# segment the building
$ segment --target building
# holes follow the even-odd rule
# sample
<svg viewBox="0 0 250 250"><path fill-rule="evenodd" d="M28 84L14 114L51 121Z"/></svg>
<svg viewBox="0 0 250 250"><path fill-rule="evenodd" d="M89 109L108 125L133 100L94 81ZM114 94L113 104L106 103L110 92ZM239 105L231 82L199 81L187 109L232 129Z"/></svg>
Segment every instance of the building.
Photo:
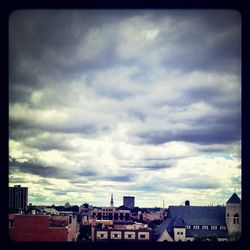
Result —
<svg viewBox="0 0 250 250"><path fill-rule="evenodd" d="M21 187L21 185L16 185L13 187L9 187L9 210L13 212L19 212L24 211L27 209L28 199L28 188L26 187Z"/></svg>
<svg viewBox="0 0 250 250"><path fill-rule="evenodd" d="M236 193L234 193L227 202L226 205L226 221L229 237L230 237L235 240L238 238L241 232L241 201L239 197L238 197Z"/></svg>
<svg viewBox="0 0 250 250"><path fill-rule="evenodd" d="M229 238L231 232L238 237L241 232L241 213L240 198L234 193L228 201L226 206L190 206L189 200L185 202L185 206L169 206L168 213L166 218L161 225L158 226L154 231L154 236L156 241L192 241L196 239L209 240L227 241Z"/></svg>
<svg viewBox="0 0 250 250"><path fill-rule="evenodd" d="M128 208L131 209L133 209L135 206L135 197L131 196L124 196L123 199L123 205Z"/></svg>
<svg viewBox="0 0 250 250"><path fill-rule="evenodd" d="M11 239L15 241L71 241L75 238L73 226L69 225L72 223L67 216L61 216L39 215L13 215L9 217L9 234Z"/></svg>
<svg viewBox="0 0 250 250"><path fill-rule="evenodd" d="M154 212L150 211L146 212L146 211L142 213L142 220L148 222L152 221L157 220L161 221L164 220L165 213L164 211L160 211Z"/></svg>
<svg viewBox="0 0 250 250"><path fill-rule="evenodd" d="M85 218L91 219L104 220L110 220L118 222L121 221L125 222L129 222L131 219L131 211L129 210L117 210L114 208L108 207L104 207L102 208L94 208L93 210L89 211L89 215Z"/></svg>

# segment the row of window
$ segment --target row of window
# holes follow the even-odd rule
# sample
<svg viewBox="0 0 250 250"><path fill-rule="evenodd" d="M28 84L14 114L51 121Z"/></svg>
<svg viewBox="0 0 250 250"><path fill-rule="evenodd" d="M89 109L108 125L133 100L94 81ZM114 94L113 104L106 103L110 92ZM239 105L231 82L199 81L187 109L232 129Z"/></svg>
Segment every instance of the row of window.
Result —
<svg viewBox="0 0 250 250"><path fill-rule="evenodd" d="M113 220L129 220L130 218L130 214L128 213L123 214L121 213L122 214L114 213L115 214L109 213L98 213L97 216L94 212L92 216L93 218L97 218L99 220L104 219L111 220L115 219Z"/></svg>
<svg viewBox="0 0 250 250"><path fill-rule="evenodd" d="M108 237L108 236L107 232L102 232L104 233L99 233L97 234L97 238L102 239L107 239ZM122 235L121 233L111 233L111 238L114 239L121 239ZM138 239L145 239L149 237L148 234L149 233L139 233L138 235ZM135 239L135 233L125 233L125 238L130 239Z"/></svg>
<svg viewBox="0 0 250 250"><path fill-rule="evenodd" d="M207 229L215 230L219 229L222 230L226 230L226 226L209 226L205 225L201 226L200 225L196 225L190 226L192 225L188 225L187 224L186 229L204 229L209 230Z"/></svg>

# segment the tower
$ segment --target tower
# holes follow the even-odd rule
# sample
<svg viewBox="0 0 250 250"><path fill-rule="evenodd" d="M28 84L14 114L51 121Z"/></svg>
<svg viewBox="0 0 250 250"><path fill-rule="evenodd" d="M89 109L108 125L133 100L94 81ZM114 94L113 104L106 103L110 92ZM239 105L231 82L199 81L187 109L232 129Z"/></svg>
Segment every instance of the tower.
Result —
<svg viewBox="0 0 250 250"><path fill-rule="evenodd" d="M124 196L123 199L123 205L128 208L131 209L133 209L135 205L135 197L133 196Z"/></svg>
<svg viewBox="0 0 250 250"><path fill-rule="evenodd" d="M241 201L237 194L235 192L229 199L226 203L226 223L228 230L229 236L230 234L241 233Z"/></svg>
<svg viewBox="0 0 250 250"><path fill-rule="evenodd" d="M113 194L111 194L111 196L110 207L114 208L112 207L114 207Z"/></svg>
<svg viewBox="0 0 250 250"><path fill-rule="evenodd" d="M177 241L185 241L186 237L186 228L184 220L179 216L178 215L175 219L175 220L173 224L174 230L174 240Z"/></svg>
<svg viewBox="0 0 250 250"><path fill-rule="evenodd" d="M9 187L9 207L10 211L14 211L18 212L23 211L27 209L28 197L28 188L26 187L21 187L21 185L16 185L13 187Z"/></svg>

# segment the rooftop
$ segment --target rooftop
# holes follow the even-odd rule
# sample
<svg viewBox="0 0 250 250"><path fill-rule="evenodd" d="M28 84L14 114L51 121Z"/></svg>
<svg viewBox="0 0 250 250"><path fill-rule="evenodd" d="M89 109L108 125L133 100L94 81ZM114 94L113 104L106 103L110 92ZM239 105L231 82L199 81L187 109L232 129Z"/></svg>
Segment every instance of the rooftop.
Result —
<svg viewBox="0 0 250 250"><path fill-rule="evenodd" d="M226 203L229 204L229 203L232 204L237 204L241 203L241 201L237 194L235 192L229 199Z"/></svg>

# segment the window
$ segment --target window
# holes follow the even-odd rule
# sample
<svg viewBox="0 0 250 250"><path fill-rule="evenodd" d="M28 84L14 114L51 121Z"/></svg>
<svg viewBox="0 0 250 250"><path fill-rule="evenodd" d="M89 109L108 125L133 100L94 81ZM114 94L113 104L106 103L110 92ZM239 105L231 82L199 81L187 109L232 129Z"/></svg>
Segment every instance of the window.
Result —
<svg viewBox="0 0 250 250"><path fill-rule="evenodd" d="M14 226L14 221L13 220L9 220L9 228L13 228Z"/></svg>
<svg viewBox="0 0 250 250"><path fill-rule="evenodd" d="M149 239L149 233L147 232L138 232L138 240L144 240Z"/></svg>
<svg viewBox="0 0 250 250"><path fill-rule="evenodd" d="M202 229L208 229L208 226L202 226Z"/></svg>
<svg viewBox="0 0 250 250"><path fill-rule="evenodd" d="M234 215L233 224L239 224L239 214L237 213L235 214Z"/></svg>
<svg viewBox="0 0 250 250"><path fill-rule="evenodd" d="M220 230L226 230L226 226L220 226Z"/></svg>
<svg viewBox="0 0 250 250"><path fill-rule="evenodd" d="M123 216L124 217L122 213L120 215L120 220L123 220Z"/></svg>
<svg viewBox="0 0 250 250"><path fill-rule="evenodd" d="M121 239L121 232L111 232L111 239Z"/></svg>
<svg viewBox="0 0 250 250"><path fill-rule="evenodd" d="M213 230L217 230L217 226L211 226L212 231Z"/></svg>
<svg viewBox="0 0 250 250"><path fill-rule="evenodd" d="M124 239L135 239L135 232L124 232Z"/></svg>
<svg viewBox="0 0 250 250"><path fill-rule="evenodd" d="M108 232L97 232L97 236L96 234L97 238L98 239L107 239L108 237Z"/></svg>
<svg viewBox="0 0 250 250"><path fill-rule="evenodd" d="M192 226L188 225L187 224L186 229L191 229L191 227Z"/></svg>
<svg viewBox="0 0 250 250"><path fill-rule="evenodd" d="M181 232L177 232L177 235L181 234L179 233Z"/></svg>
<svg viewBox="0 0 250 250"><path fill-rule="evenodd" d="M183 232L180 232L181 235L183 235Z"/></svg>
<svg viewBox="0 0 250 250"><path fill-rule="evenodd" d="M193 228L194 229L199 229L199 226L198 225L194 225Z"/></svg>

